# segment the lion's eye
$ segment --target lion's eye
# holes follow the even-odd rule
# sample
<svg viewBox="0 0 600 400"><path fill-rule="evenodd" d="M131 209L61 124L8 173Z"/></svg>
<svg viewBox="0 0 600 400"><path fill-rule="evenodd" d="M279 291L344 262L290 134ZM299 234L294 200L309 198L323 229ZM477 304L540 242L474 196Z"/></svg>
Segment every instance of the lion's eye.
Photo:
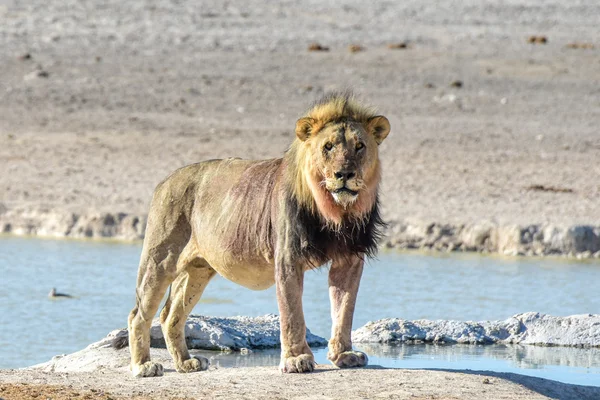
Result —
<svg viewBox="0 0 600 400"><path fill-rule="evenodd" d="M325 147L325 149L329 151L330 150L333 148L333 144L331 142L327 142L329 143L326 143L324 147Z"/></svg>
<svg viewBox="0 0 600 400"><path fill-rule="evenodd" d="M360 150L364 148L364 144L361 142L357 142L355 148L357 149L355 150Z"/></svg>

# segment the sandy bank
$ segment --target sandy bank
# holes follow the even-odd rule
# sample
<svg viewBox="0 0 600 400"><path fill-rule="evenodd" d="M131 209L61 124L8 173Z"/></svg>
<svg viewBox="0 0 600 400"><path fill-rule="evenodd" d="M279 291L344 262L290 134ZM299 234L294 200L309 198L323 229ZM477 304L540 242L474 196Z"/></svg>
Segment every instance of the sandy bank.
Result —
<svg viewBox="0 0 600 400"><path fill-rule="evenodd" d="M5 388L10 393L18 393L8 399L26 399L18 395L26 392L46 393L52 390L45 385L60 385L66 393L76 392L102 399L103 392L110 392L110 398L138 396L145 399L186 398L198 398L293 399L297 398L320 399L362 399L366 398L429 399L535 400L550 399L575 400L592 400L600 397L600 388L571 385L543 379L513 374L484 371L464 371L454 372L427 370L408 370L384 369L373 366L359 370L339 370L329 366L319 365L314 373L306 375L281 375L275 367L235 368L210 369L204 373L182 374L175 373L171 366L167 366L166 375L160 378L136 379L131 377L126 369L97 371L92 373L51 373L28 370L0 370L0 389ZM14 386L18 383L27 384L25 387Z"/></svg>

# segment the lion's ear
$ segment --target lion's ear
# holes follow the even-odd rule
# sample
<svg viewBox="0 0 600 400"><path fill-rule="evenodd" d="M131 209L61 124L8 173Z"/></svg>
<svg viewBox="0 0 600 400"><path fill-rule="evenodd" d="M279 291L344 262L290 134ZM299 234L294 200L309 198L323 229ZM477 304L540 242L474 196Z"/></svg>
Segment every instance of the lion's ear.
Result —
<svg viewBox="0 0 600 400"><path fill-rule="evenodd" d="M369 119L367 125L367 131L373 134L376 141L378 145L382 143L389 133L391 128L390 129L390 124L387 118L383 116L376 116Z"/></svg>
<svg viewBox="0 0 600 400"><path fill-rule="evenodd" d="M296 125L295 132L297 136L300 140L305 141L310 137L312 129L314 123L314 119L310 118L302 118L297 121Z"/></svg>

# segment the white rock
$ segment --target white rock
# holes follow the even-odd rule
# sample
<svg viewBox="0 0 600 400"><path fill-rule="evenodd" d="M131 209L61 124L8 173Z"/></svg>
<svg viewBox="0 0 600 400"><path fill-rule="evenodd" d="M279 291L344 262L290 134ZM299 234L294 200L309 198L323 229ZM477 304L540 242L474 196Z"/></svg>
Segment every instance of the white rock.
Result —
<svg viewBox="0 0 600 400"><path fill-rule="evenodd" d="M279 316L270 314L259 317L232 317L222 318L218 317L190 316L185 327L186 341L190 349L198 349L242 352L247 355L252 349L279 348L280 343ZM111 332L104 338L97 342L91 344L84 349L71 354L53 358L48 362L29 367L35 369L42 369L49 372L75 372L92 371L104 368L118 369L127 367L129 363L129 352L127 348L121 349L115 349L113 345L115 341L126 342L128 333L126 329L119 329ZM159 362L170 361L170 357L166 352L164 339L158 319L154 319L151 329L151 356ZM327 341L323 338L313 335L307 328L307 342L312 347L323 347L327 345Z"/></svg>
<svg viewBox="0 0 600 400"><path fill-rule="evenodd" d="M464 322L440 320L436 321L424 320L408 321L400 319L386 319L369 323L353 332L352 337L355 343L397 343L415 341L419 341L435 343L456 343L489 344L493 343L508 344L525 344L563 346L600 347L600 315L585 314L566 317L558 317L532 312L516 315L503 321Z"/></svg>

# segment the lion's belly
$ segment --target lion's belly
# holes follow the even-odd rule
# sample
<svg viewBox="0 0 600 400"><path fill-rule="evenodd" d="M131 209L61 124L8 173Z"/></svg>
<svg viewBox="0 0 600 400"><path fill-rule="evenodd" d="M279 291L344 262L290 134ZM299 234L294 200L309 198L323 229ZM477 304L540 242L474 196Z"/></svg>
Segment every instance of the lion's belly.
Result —
<svg viewBox="0 0 600 400"><path fill-rule="evenodd" d="M216 270L218 274L231 281L253 290L263 290L269 288L275 283L274 274L274 265L267 263L264 259L248 260L235 260L231 257L224 256L222 257L214 257L214 259L207 259L212 268Z"/></svg>

